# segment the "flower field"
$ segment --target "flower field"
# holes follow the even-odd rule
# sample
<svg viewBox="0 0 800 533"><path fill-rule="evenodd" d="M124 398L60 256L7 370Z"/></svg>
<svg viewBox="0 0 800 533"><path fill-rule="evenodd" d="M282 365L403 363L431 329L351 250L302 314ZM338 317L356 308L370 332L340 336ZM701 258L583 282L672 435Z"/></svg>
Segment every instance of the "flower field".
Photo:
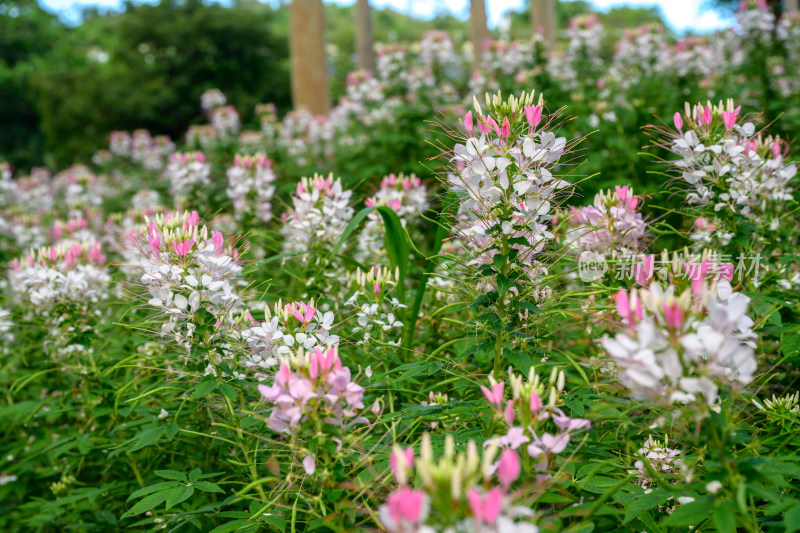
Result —
<svg viewBox="0 0 800 533"><path fill-rule="evenodd" d="M296 109L279 118L276 107L266 102L245 115L218 89L208 89L197 106L199 118L180 140L142 130L113 132L92 160L61 170L38 167L22 172L0 162L0 253L4 262L0 391L0 531L257 531L520 532L800 531L800 191L792 138L800 136L800 16L776 16L763 1L741 6L736 29L676 41L657 25L626 31L609 56L600 50L606 32L593 15L572 20L564 45L550 50L539 33L527 41L487 41L477 59L443 32L429 32L421 42L378 45L376 72L350 72L344 94L327 116Z"/></svg>

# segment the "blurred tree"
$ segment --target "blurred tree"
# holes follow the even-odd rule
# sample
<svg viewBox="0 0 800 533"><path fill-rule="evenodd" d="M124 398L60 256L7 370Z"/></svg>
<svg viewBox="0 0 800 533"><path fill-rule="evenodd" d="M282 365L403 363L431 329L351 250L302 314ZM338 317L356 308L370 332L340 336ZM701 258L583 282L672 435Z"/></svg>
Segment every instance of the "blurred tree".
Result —
<svg viewBox="0 0 800 533"><path fill-rule="evenodd" d="M287 41L273 31L274 10L255 1L236 1L229 8L196 0L164 0L156 5L144 5L127 2L122 13L101 15L95 11L87 12L81 25L71 30L69 43L49 55L47 68L37 69L29 80L41 116L40 127L44 137L44 147L54 158L54 163L60 166L88 158L95 149L105 146L108 133L115 129L148 128L155 134L166 134L178 139L192 122L205 120L200 116L199 97L205 89L216 87L223 91L245 119L252 116L253 107L260 102L273 102L285 110L290 106Z"/></svg>
<svg viewBox="0 0 800 533"><path fill-rule="evenodd" d="M1 0L0 5L0 126L0 161L7 160L16 166L27 167L42 161L43 153L43 136L38 126L40 116L29 88L29 82L36 71L43 68L44 58L49 55L65 35L66 29L54 16L42 10L34 0Z"/></svg>

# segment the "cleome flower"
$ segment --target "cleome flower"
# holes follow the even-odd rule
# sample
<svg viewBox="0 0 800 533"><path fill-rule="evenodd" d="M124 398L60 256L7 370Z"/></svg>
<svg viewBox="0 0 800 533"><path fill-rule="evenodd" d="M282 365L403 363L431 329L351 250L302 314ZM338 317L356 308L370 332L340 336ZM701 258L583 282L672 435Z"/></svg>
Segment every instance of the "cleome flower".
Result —
<svg viewBox="0 0 800 533"><path fill-rule="evenodd" d="M387 268L376 265L366 272L358 268L354 279L357 289L347 301L345 305L357 308L356 317L356 324L351 331L355 333L363 333L363 339L356 343L361 344L369 343L374 336L383 341L386 335L398 334L402 331L403 323L398 318L402 309L407 308L396 297L389 295L399 279L399 270L392 272Z"/></svg>
<svg viewBox="0 0 800 533"><path fill-rule="evenodd" d="M256 323L241 332L241 337L247 344L246 355L243 361L243 366L254 373L257 378L265 377L264 370L278 365L280 358L288 357L292 352L300 349L311 352L318 347L323 349L338 346L339 337L330 333L334 320L334 314L330 311L323 312L315 308L314 302L294 302L284 305L280 301L275 304L273 314L265 307L266 320L260 324Z"/></svg>
<svg viewBox="0 0 800 533"><path fill-rule="evenodd" d="M670 162L681 179L689 185L687 199L690 204L712 207L715 212L726 210L758 221L792 198L792 181L797 173L797 166L784 160L786 145L780 138L766 137L757 132L754 121L740 121L741 106L734 107L733 101L729 99L726 103L686 105L683 115L676 112L673 118L674 129L650 127L660 136L659 144L680 158Z"/></svg>
<svg viewBox="0 0 800 533"><path fill-rule="evenodd" d="M614 191L600 192L595 196L593 204L579 209L573 207L570 222L572 226L571 244L581 251L587 250L604 255L608 254L614 257L630 257L640 252L644 245L643 241L646 233L646 225L639 210L641 209L641 198L634 195L631 186L616 186Z"/></svg>
<svg viewBox="0 0 800 533"><path fill-rule="evenodd" d="M452 230L471 258L471 264L495 265L494 256L509 257L533 279L543 271L536 259L544 248L546 241L554 237L550 230L556 195L571 184L554 175L571 146L564 137L559 137L550 129L553 116L543 118L544 101L540 94L539 104L533 105L533 94L524 94L518 99L512 96L505 102L497 95L486 100L490 112L484 115L481 107L474 98L475 117L470 110L462 120L466 137L465 144L456 144L451 159L455 167L446 177L449 186L461 196L461 207ZM507 258L499 268L505 276L512 266Z"/></svg>
<svg viewBox="0 0 800 533"><path fill-rule="evenodd" d="M647 399L661 403L704 403L710 406L716 402L719 388L730 385L739 386L750 384L757 367L755 356L755 335L752 330L753 322L746 314L750 298L740 293L732 293L724 299L713 293L704 282L692 282L693 288L677 294L674 284L663 289L659 283L653 282L647 288L629 291L620 290L616 296L616 308L621 319L616 336L603 338L600 342L619 370L621 382L630 389L634 399Z"/></svg>
<svg viewBox="0 0 800 533"><path fill-rule="evenodd" d="M492 445L480 454L477 445L471 441L466 444L466 453L456 452L453 436L445 436L444 453L438 460L434 457L430 434L423 433L419 458L415 457L413 449L404 449L395 445L390 455L390 468L399 488L389 494L379 512L381 523L390 533L480 532L537 533L539 529L529 521L533 514L529 508L515 505L516 494L510 491L510 487L520 478L521 463L517 452L509 449L503 451L498 459L498 449Z"/></svg>
<svg viewBox="0 0 800 533"><path fill-rule="evenodd" d="M237 219L242 219L245 215L255 217L265 222L271 221L272 215L272 207L271 202L275 192L274 182L276 178L272 163L264 154L248 155L237 154L234 159L234 165L227 169L228 183L227 193L233 204L234 212Z"/></svg>
<svg viewBox="0 0 800 533"><path fill-rule="evenodd" d="M508 429L504 436L496 436L486 442L484 446L493 445L506 449L517 450L524 445L529 456L535 461L534 468L539 481L548 480L555 456L565 450L574 432L588 429L590 425L588 420L568 417L558 405L565 383L565 374L556 368L552 370L547 389L536 373L532 366L525 382L521 375L515 375L509 368L509 380L512 399L506 400L504 396L505 382L498 382L490 375L489 379L490 387L480 386L485 398L491 407L495 410L496 416Z"/></svg>
<svg viewBox="0 0 800 533"><path fill-rule="evenodd" d="M285 238L284 245L284 252L310 252L320 248L324 249L336 243L353 215L353 209L349 205L352 192L343 189L340 178L334 179L332 173L327 177L316 174L311 178L304 177L297 185L296 191L292 198L293 208L284 216L285 224L281 231Z"/></svg>
<svg viewBox="0 0 800 533"><path fill-rule="evenodd" d="M170 190L173 196L180 201L184 200L188 196L194 191L210 185L210 176L211 166L206 161L205 153L200 152L177 152L172 155L166 170L166 176L170 182Z"/></svg>
<svg viewBox="0 0 800 533"><path fill-rule="evenodd" d="M662 474L674 474L679 464L681 451L669 448L667 439L662 443L649 436L642 447L638 449L637 454L642 457L633 464L637 469L628 471L631 473L638 473L638 484L643 488L648 488L652 482L651 475L645 465L645 460L653 470Z"/></svg>
<svg viewBox="0 0 800 533"><path fill-rule="evenodd" d="M404 227L419 218L419 213L424 212L428 207L427 190L416 175L412 174L408 176L401 174L391 174L384 177L381 182L380 189L364 202L367 207L380 206L387 206L396 212ZM385 231L379 214L375 212L370 212L363 228L359 234L355 259L360 262L375 261L380 258Z"/></svg>
<svg viewBox="0 0 800 533"><path fill-rule="evenodd" d="M60 305L65 304L84 306L95 303L107 297L110 277L104 265L107 258L102 254L99 242L72 242L31 251L26 258L12 261L12 267L8 274L10 286L19 300L41 310L51 310Z"/></svg>
<svg viewBox="0 0 800 533"><path fill-rule="evenodd" d="M352 380L350 369L342 364L336 346L324 348L319 347L307 352L301 348L296 352L283 357L278 371L271 386L259 385L258 390L264 398L272 407L270 414L266 421L270 428L278 432L294 432L298 427L309 420L318 431L322 424L331 424L341 426L353 423L362 423L367 421L359 415L359 410L364 408L363 399L364 389Z"/></svg>
<svg viewBox="0 0 800 533"><path fill-rule="evenodd" d="M234 312L242 307L241 299L234 290L241 271L238 251L232 247L225 248L223 235L200 225L200 218L196 211L180 213L160 214L152 218L145 217L146 227L144 234L132 233L129 246L139 255L139 264L129 266L137 272L138 280L149 296L148 305L157 310L163 318L162 333L187 346L198 326L211 322L213 338L217 338L232 325Z"/></svg>

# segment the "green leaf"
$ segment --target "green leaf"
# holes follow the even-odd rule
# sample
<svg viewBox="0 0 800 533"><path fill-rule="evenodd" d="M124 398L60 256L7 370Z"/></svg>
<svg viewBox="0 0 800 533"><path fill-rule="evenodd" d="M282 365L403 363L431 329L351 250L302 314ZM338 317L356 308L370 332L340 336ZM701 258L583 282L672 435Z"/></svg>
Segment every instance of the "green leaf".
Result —
<svg viewBox="0 0 800 533"><path fill-rule="evenodd" d="M268 515L264 515L261 517L261 521L267 524L276 528L282 532L285 531L286 522L284 517L282 515L270 514Z"/></svg>
<svg viewBox="0 0 800 533"><path fill-rule="evenodd" d="M387 206L380 206L377 209L383 220L385 231L385 246L391 267L399 272L399 277L397 281L398 298L401 302L405 302L405 280L408 269L408 260L410 252L410 248L407 239L405 230L399 217L395 211Z"/></svg>
<svg viewBox="0 0 800 533"><path fill-rule="evenodd" d="M195 386L195 391L192 396L192 399L198 399L206 395L216 388L216 382L212 379L202 381Z"/></svg>
<svg viewBox="0 0 800 533"><path fill-rule="evenodd" d="M524 375L527 375L530 369L531 365L531 355L519 352L509 352L506 357L508 361Z"/></svg>
<svg viewBox="0 0 800 533"><path fill-rule="evenodd" d="M198 481L194 482L194 486L198 489L206 492L210 492L225 493L223 489L222 489L216 484L205 481Z"/></svg>
<svg viewBox="0 0 800 533"><path fill-rule="evenodd" d="M130 501L139 497L159 491L166 489L170 489L174 487L180 485L175 481L168 481L166 482L160 482L140 489L131 494L126 501Z"/></svg>
<svg viewBox="0 0 800 533"><path fill-rule="evenodd" d="M179 431L179 425L173 422L166 426L165 431L165 435L169 441L172 441Z"/></svg>
<svg viewBox="0 0 800 533"><path fill-rule="evenodd" d="M163 491L156 492L145 497L136 504L128 511L122 515L122 519L144 513L151 510L160 504L166 501L171 491L169 490L161 490Z"/></svg>
<svg viewBox="0 0 800 533"><path fill-rule="evenodd" d="M725 502L714 509L712 517L713 523L719 533L736 533L736 519L732 507L729 502Z"/></svg>
<svg viewBox="0 0 800 533"><path fill-rule="evenodd" d="M673 513L660 522L661 525L668 526L699 526L704 520L708 518L710 513L714 509L707 498L701 498L695 501L685 504L679 504Z"/></svg>
<svg viewBox="0 0 800 533"><path fill-rule="evenodd" d="M247 519L240 519L242 520L237 520L223 524L213 529L210 533L230 533L235 531L243 526L255 525Z"/></svg>
<svg viewBox="0 0 800 533"><path fill-rule="evenodd" d="M165 431L165 427L162 426L158 427L152 428L140 434L135 444L129 451L135 451L153 444L159 440Z"/></svg>
<svg viewBox="0 0 800 533"><path fill-rule="evenodd" d="M178 487L170 491L169 495L166 501L166 508L169 509L178 504L188 499L194 493L195 487L191 485Z"/></svg>
<svg viewBox="0 0 800 533"><path fill-rule="evenodd" d="M378 208L373 206L374 207L366 207L360 210L348 223L338 241L332 250L330 257L332 258L337 255L339 250L350 235L367 216L371 212Z"/></svg>
<svg viewBox="0 0 800 533"><path fill-rule="evenodd" d="M199 478L200 480L202 475L202 471L200 468L196 468L189 472L188 481L192 483L196 482Z"/></svg>
<svg viewBox="0 0 800 533"><path fill-rule="evenodd" d="M783 514L784 523L786 527L786 533L793 533L800 530L800 505L795 505Z"/></svg>
<svg viewBox="0 0 800 533"><path fill-rule="evenodd" d="M220 389L224 396L228 398L229 400L234 401L236 400L236 391L234 387L227 383L220 383Z"/></svg>
<svg viewBox="0 0 800 533"><path fill-rule="evenodd" d="M429 259L426 269L418 285L413 302L409 311L406 315L406 326L403 335L403 348L410 348L413 341L415 328L419 313L422 304L427 283L436 265L433 259ZM432 258L440 252L444 239L451 233L445 223L457 212L458 206L458 196L451 191L445 197L443 208L436 222L437 227L433 243ZM412 240L408 237L410 245Z"/></svg>
<svg viewBox="0 0 800 533"><path fill-rule="evenodd" d="M157 475L166 479L181 481L186 484L187 478L184 473L172 470L156 470L154 473Z"/></svg>

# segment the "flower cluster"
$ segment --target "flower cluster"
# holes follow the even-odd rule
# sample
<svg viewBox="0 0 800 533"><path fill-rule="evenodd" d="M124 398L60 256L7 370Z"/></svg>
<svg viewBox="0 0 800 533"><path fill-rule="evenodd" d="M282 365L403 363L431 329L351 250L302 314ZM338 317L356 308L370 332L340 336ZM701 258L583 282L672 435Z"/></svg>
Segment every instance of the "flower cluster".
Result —
<svg viewBox="0 0 800 533"><path fill-rule="evenodd" d="M260 324L256 323L241 332L241 336L248 346L246 356L242 362L245 368L256 373L256 377L263 376L263 371L278 364L279 358L284 357L300 349L307 351L311 351L319 347L325 349L337 346L339 342L339 337L330 333L334 320L334 314L330 311L323 312L317 309L313 301L306 302L295 302L284 305L280 301L275 305L274 312L270 314L269 307L265 308L266 320Z"/></svg>
<svg viewBox="0 0 800 533"><path fill-rule="evenodd" d="M246 215L253 216L265 222L271 221L272 215L272 207L271 202L275 192L274 182L276 178L271 161L262 154L258 154L251 156L237 154L234 159L234 165L227 170L228 182L227 195L232 200L236 218L240 219Z"/></svg>
<svg viewBox="0 0 800 533"><path fill-rule="evenodd" d="M538 529L531 521L533 512L528 508L514 504L518 496L509 490L521 474L521 463L517 451L504 449L496 461L498 449L492 445L480 454L475 443L471 441L466 446L466 453L456 453L453 437L449 434L445 437L444 454L436 461L429 433L424 433L419 455L416 459L413 449L403 449L395 444L390 457L390 464L393 475L399 486L387 498L380 510L381 523L391 533L433 533L439 531L450 533L486 533L493 532L516 533L537 533ZM414 489L410 482L413 474L418 488Z"/></svg>
<svg viewBox="0 0 800 533"><path fill-rule="evenodd" d="M648 488L653 482L652 476L649 471L648 466L653 470L660 474L674 474L681 460L680 456L681 452L677 450L668 447L668 440L662 443L648 436L648 438L638 450L636 454L642 458L636 460L634 464L635 469L628 472L638 474L638 484L643 488Z"/></svg>
<svg viewBox="0 0 800 533"><path fill-rule="evenodd" d="M691 187L686 199L692 204L713 207L714 211L724 210L759 220L768 212L773 212L792 197L792 181L797 173L797 166L784 160L786 144L778 138L757 136L755 124L750 120L739 125L741 107L735 107L731 99L726 104L686 106L683 116L676 112L673 118L675 130L659 130L663 136L662 145L680 158L672 162L683 180Z"/></svg>
<svg viewBox="0 0 800 533"><path fill-rule="evenodd" d="M239 132L241 125L238 113L234 107L229 105L214 108L210 113L210 121L217 137L221 140L227 140L232 138Z"/></svg>
<svg viewBox="0 0 800 533"><path fill-rule="evenodd" d="M266 421L270 428L278 432L293 432L309 420L317 430L323 423L341 426L351 423L362 423L366 420L358 414L363 407L363 399L364 389L352 380L350 369L342 364L336 347L322 348L318 347L308 353L301 349L296 353L283 358L272 385L259 385L258 390L267 402L272 405L272 409Z"/></svg>
<svg viewBox="0 0 800 533"><path fill-rule="evenodd" d="M108 296L108 286L111 278L104 266L106 258L102 253L99 243L95 242L74 242L32 251L26 258L12 261L12 269L8 273L10 285L19 299L29 303L37 309L48 311L65 304L84 307L90 304L94 304Z"/></svg>
<svg viewBox="0 0 800 533"><path fill-rule="evenodd" d="M227 105L227 100L223 92L216 88L212 88L205 91L201 96L201 107L204 113L211 113L214 109Z"/></svg>
<svg viewBox="0 0 800 533"><path fill-rule="evenodd" d="M554 367L551 373L547 389L532 366L525 382L521 375L515 375L509 369L509 380L511 391L511 399L505 400L505 382L498 382L490 375L490 387L480 386L486 400L495 412L497 419L503 421L508 428L505 435L493 437L487 444L491 443L506 449L516 450L524 445L529 456L535 461L534 469L540 481L548 479L556 456L565 450L575 432L589 428L589 420L568 417L558 405L565 386L565 374Z"/></svg>
<svg viewBox="0 0 800 533"><path fill-rule="evenodd" d="M173 196L177 199L184 199L194 191L198 190L211 184L210 177L211 167L206 161L205 153L199 152L180 152L173 154L166 170L166 175L170 182L170 190Z"/></svg>
<svg viewBox="0 0 800 533"><path fill-rule="evenodd" d="M616 296L616 308L621 319L616 336L602 339L601 343L619 370L619 377L636 399L647 399L661 403L705 403L710 406L717 401L719 388L728 385L746 385L752 381L757 365L754 353L755 346L752 320L746 314L750 298L740 293L732 293L724 299L713 293L699 277L692 281L692 288L678 294L673 284L664 289L656 282L650 283L648 287L628 292L621 289Z"/></svg>
<svg viewBox="0 0 800 533"><path fill-rule="evenodd" d="M380 189L364 202L367 207L387 206L396 212L405 228L410 221L418 219L419 215L428 208L427 189L416 175L406 176L402 173L398 175L392 174L384 177L381 182ZM356 260L363 263L368 260L376 261L381 259L379 251L383 248L382 243L385 236L384 227L378 214L371 211L358 238Z"/></svg>
<svg viewBox="0 0 800 533"><path fill-rule="evenodd" d="M595 196L593 204L579 209L573 207L570 221L574 238L571 243L579 249L592 251L603 255L608 254L614 257L630 257L641 251L646 231L646 225L640 212L641 206L641 198L634 195L631 186L616 186L614 191L600 192Z"/></svg>
<svg viewBox="0 0 800 533"><path fill-rule="evenodd" d="M402 331L403 324L398 318L399 311L407 307L395 297L390 295L399 278L399 271L393 272L386 268L375 266L365 273L359 268L355 277L356 291L348 300L346 304L358 309L355 316L357 324L351 329L355 333L363 333L363 338L358 344L368 343L372 337L376 335L381 339L393 332L398 333Z"/></svg>
<svg viewBox="0 0 800 533"><path fill-rule="evenodd" d="M113 156L127 157L140 164L145 168L150 170L159 171L163 169L167 158L175 151L175 144L166 136L160 136L152 137L148 130L138 129L132 134L126 131L113 131L109 137L109 150Z"/></svg>
<svg viewBox="0 0 800 533"><path fill-rule="evenodd" d="M284 251L302 253L328 248L336 243L353 215L353 209L349 205L352 191L343 189L340 178L334 179L332 174L326 177L316 174L311 178L304 177L297 185L296 191L292 198L292 208L285 216L285 225L282 230L284 237Z"/></svg>
<svg viewBox="0 0 800 533"><path fill-rule="evenodd" d="M482 262L489 261L494 254L503 252L503 241L517 237L529 240L533 244L552 237L547 226L552 219L551 203L556 191L570 185L552 174L559 160L566 152L566 139L541 130L543 102L540 96L539 105L529 105L533 100L533 94L523 95L521 99L510 98L508 106L502 107L497 96L491 106L506 115L500 119L483 114L476 99L478 137L474 133L473 115L471 111L464 117L464 127L468 136L466 143L456 145L453 159L458 169L448 176L454 189L464 194L463 202L465 221L463 232L465 238L474 241L484 258Z"/></svg>
<svg viewBox="0 0 800 533"><path fill-rule="evenodd" d="M158 310L163 317L162 332L189 348L196 329L200 326L206 326L206 341L216 339L231 326L234 312L242 305L240 297L234 291L241 269L238 252L235 248L224 246L224 236L218 232L209 232L206 226L201 226L198 212L159 214L152 218L146 217L146 228L141 234L132 234L130 244L140 258L138 265L131 265L135 270L139 282L148 293L148 305Z"/></svg>

